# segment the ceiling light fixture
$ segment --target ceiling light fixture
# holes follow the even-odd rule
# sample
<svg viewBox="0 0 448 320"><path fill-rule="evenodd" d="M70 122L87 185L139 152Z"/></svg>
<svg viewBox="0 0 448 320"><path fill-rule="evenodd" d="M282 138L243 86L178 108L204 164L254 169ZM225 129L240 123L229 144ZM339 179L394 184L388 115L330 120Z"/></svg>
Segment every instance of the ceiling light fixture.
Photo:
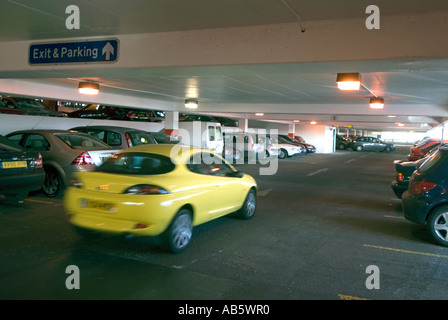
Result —
<svg viewBox="0 0 448 320"><path fill-rule="evenodd" d="M254 114L257 116L264 116L264 113L259 112Z"/></svg>
<svg viewBox="0 0 448 320"><path fill-rule="evenodd" d="M367 91L373 96L370 100L370 109L384 109L384 99L377 96L374 92L364 85L361 81L361 75L358 73L338 73L336 81L338 89L345 91L351 90L351 91L355 90L359 90L361 87Z"/></svg>
<svg viewBox="0 0 448 320"><path fill-rule="evenodd" d="M384 99L379 97L372 97L374 98L370 98L370 108L373 109L383 109L384 107Z"/></svg>
<svg viewBox="0 0 448 320"><path fill-rule="evenodd" d="M317 124L317 122L315 121L311 121L310 124L313 125Z"/></svg>
<svg viewBox="0 0 448 320"><path fill-rule="evenodd" d="M361 86L361 75L358 73L339 73L337 74L337 78L336 80L338 89L345 91L352 90L359 90Z"/></svg>
<svg viewBox="0 0 448 320"><path fill-rule="evenodd" d="M198 107L198 100L194 99L186 99L185 102L185 106L186 108L195 109Z"/></svg>
<svg viewBox="0 0 448 320"><path fill-rule="evenodd" d="M88 82L80 82L78 86L79 93L84 94L86 94L95 95L99 93L99 85L98 83Z"/></svg>

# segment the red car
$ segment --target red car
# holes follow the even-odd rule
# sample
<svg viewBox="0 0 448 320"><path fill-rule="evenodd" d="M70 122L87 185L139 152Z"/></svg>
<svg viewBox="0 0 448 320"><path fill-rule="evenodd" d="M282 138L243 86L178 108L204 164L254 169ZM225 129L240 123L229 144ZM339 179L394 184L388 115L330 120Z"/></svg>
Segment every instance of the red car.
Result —
<svg viewBox="0 0 448 320"><path fill-rule="evenodd" d="M412 147L411 146L409 155L407 157L409 161L415 161L424 157L429 152L434 148L435 148L441 145L441 141L435 140L430 140L425 142L414 147Z"/></svg>

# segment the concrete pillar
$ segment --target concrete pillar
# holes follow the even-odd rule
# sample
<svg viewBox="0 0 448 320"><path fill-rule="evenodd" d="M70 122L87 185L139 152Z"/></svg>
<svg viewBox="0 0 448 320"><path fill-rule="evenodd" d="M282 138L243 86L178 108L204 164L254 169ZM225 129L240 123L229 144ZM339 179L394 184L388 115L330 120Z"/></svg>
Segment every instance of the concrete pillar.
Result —
<svg viewBox="0 0 448 320"><path fill-rule="evenodd" d="M238 119L238 125L239 129L243 131L243 132L247 132L248 128L248 119Z"/></svg>
<svg viewBox="0 0 448 320"><path fill-rule="evenodd" d="M295 134L295 124L289 124L288 127L288 136L291 136L289 137L294 138Z"/></svg>
<svg viewBox="0 0 448 320"><path fill-rule="evenodd" d="M170 135L176 139L178 138L179 120L179 112L177 111L167 111L165 114L165 133L169 135Z"/></svg>

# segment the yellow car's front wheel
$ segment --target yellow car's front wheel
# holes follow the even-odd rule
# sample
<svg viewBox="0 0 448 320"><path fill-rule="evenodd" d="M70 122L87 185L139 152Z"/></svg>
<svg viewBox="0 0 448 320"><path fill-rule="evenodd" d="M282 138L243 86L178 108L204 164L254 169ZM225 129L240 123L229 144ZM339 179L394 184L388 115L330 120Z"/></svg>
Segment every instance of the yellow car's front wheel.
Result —
<svg viewBox="0 0 448 320"><path fill-rule="evenodd" d="M255 192L252 188L247 195L243 204L237 215L241 218L246 220L250 219L254 216L256 209L256 204L257 200L256 199L256 194Z"/></svg>
<svg viewBox="0 0 448 320"><path fill-rule="evenodd" d="M180 253L186 250L189 245L191 240L193 227L192 224L192 213L187 209L181 209L176 215L171 222L164 234L165 242L166 245L169 250L174 253Z"/></svg>

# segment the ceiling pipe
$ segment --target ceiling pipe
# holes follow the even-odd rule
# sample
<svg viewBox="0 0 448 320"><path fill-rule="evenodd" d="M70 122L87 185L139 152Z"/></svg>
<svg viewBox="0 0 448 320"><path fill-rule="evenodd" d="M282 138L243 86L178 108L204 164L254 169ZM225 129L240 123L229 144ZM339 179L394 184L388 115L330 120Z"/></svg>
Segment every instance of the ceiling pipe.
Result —
<svg viewBox="0 0 448 320"><path fill-rule="evenodd" d="M296 17L299 24L301 28L301 31L304 32L306 31L306 28L304 23L301 17L289 4L286 0L280 0L285 7Z"/></svg>

